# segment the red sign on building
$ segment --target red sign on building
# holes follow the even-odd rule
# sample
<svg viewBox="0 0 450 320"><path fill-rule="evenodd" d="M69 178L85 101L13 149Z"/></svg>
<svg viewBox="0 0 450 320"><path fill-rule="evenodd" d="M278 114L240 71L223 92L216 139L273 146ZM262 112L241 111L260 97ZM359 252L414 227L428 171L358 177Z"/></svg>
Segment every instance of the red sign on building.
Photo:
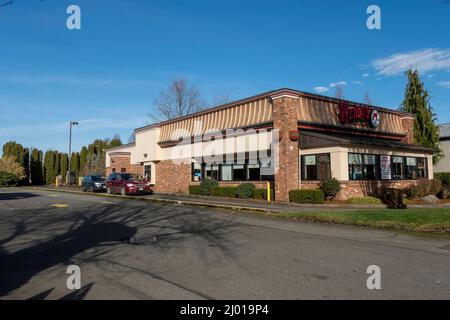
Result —
<svg viewBox="0 0 450 320"><path fill-rule="evenodd" d="M339 103L339 119L342 124L348 123L363 122L368 123L371 127L375 128L379 126L380 122L380 117L379 112L375 109L370 108L361 106L350 106L346 103Z"/></svg>

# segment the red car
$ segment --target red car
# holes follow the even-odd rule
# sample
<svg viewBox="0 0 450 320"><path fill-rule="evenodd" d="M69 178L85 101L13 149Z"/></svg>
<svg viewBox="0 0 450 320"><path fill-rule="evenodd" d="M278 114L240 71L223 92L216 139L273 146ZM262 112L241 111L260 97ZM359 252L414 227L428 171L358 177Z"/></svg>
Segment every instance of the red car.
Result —
<svg viewBox="0 0 450 320"><path fill-rule="evenodd" d="M111 173L107 179L107 193L109 194L118 193L123 195L134 194L146 194L151 193L150 184L145 180L141 176L137 174L125 173Z"/></svg>

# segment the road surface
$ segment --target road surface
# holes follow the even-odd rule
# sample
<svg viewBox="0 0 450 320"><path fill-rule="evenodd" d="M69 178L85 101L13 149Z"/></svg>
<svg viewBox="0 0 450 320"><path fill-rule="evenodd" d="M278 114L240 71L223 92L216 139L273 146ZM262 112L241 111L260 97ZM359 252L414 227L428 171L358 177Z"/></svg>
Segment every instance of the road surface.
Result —
<svg viewBox="0 0 450 320"><path fill-rule="evenodd" d="M396 232L352 227L309 223L206 208L76 194L30 190L19 188L0 188L0 299L387 299L450 299L450 239L433 236L415 236ZM369 290L366 285L367 267L375 264L381 269L381 290ZM66 272L69 265L80 266L82 289L70 291L65 284L69 276Z"/></svg>

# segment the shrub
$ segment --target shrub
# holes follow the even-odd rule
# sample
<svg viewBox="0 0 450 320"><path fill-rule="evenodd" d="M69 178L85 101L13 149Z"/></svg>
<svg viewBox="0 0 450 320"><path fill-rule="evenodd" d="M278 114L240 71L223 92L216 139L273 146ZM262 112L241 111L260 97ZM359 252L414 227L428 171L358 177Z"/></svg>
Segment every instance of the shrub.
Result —
<svg viewBox="0 0 450 320"><path fill-rule="evenodd" d="M404 191L400 189L392 188L387 188L383 190L382 195L382 200L389 208L396 209L406 209L406 205L403 198Z"/></svg>
<svg viewBox="0 0 450 320"><path fill-rule="evenodd" d="M440 180L444 186L450 186L450 172L443 172L439 173L435 173L434 175L434 178Z"/></svg>
<svg viewBox="0 0 450 320"><path fill-rule="evenodd" d="M354 197L347 200L347 203L351 204L370 205L380 205L384 203L378 198L368 196L366 197Z"/></svg>
<svg viewBox="0 0 450 320"><path fill-rule="evenodd" d="M246 199L251 198L253 195L256 188L254 184L248 183L243 183L238 186L236 190L236 194L239 198Z"/></svg>
<svg viewBox="0 0 450 320"><path fill-rule="evenodd" d="M431 180L427 179L420 179L416 185L412 185L409 187L404 189L404 193L406 194L407 198L411 200L416 198L420 198L431 194L436 195L440 193L441 189L442 183L440 180L436 179Z"/></svg>
<svg viewBox="0 0 450 320"><path fill-rule="evenodd" d="M15 186L17 185L19 180L17 176L13 174L8 172L4 172L0 171L0 186Z"/></svg>
<svg viewBox="0 0 450 320"><path fill-rule="evenodd" d="M338 193L341 189L341 185L339 181L335 178L330 178L322 181L319 186L320 190L322 190L326 199L331 199L335 198Z"/></svg>
<svg viewBox="0 0 450 320"><path fill-rule="evenodd" d="M203 195L210 195L213 188L217 188L219 185L217 181L212 179L206 178L201 182L200 187L200 194Z"/></svg>
<svg viewBox="0 0 450 320"><path fill-rule="evenodd" d="M200 185L189 185L189 194L198 195L200 195L201 194L200 189Z"/></svg>
<svg viewBox="0 0 450 320"><path fill-rule="evenodd" d="M236 198L236 193L237 187L229 186L225 186L227 187L216 187L211 189L210 195L213 196Z"/></svg>
<svg viewBox="0 0 450 320"><path fill-rule="evenodd" d="M440 192L442 185L442 184L441 180L435 179L431 180L430 181L430 194L435 195L436 195Z"/></svg>
<svg viewBox="0 0 450 320"><path fill-rule="evenodd" d="M253 194L252 198L254 199L267 200L267 189L255 189L253 193ZM274 191L275 190L271 189L271 200L275 199L274 198Z"/></svg>
<svg viewBox="0 0 450 320"><path fill-rule="evenodd" d="M302 203L310 203L319 204L324 203L324 192L321 190L290 190L289 193L289 199L291 202Z"/></svg>
<svg viewBox="0 0 450 320"><path fill-rule="evenodd" d="M6 156L2 158L0 158L0 172L8 173L17 177L18 180L23 180L26 176L24 167L18 162L17 162L15 158L11 156Z"/></svg>
<svg viewBox="0 0 450 320"><path fill-rule="evenodd" d="M419 195L420 190L419 186L413 185L404 189L404 193L406 194L407 199L411 200L416 198L420 196Z"/></svg>

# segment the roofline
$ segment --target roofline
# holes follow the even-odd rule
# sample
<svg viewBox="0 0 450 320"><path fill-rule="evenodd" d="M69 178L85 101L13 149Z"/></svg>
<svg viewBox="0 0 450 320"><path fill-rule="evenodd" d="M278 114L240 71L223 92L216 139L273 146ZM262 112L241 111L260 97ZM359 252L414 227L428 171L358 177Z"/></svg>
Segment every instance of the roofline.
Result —
<svg viewBox="0 0 450 320"><path fill-rule="evenodd" d="M260 94L237 100L193 113L188 115L183 116L164 121L135 129L135 132L158 127L175 122L195 117L201 115L233 107L256 100L259 100L265 98L271 98L272 96L285 93L298 95L304 97L316 99L336 103L344 102L355 105L377 109L385 112L407 117L414 117L413 113L403 112L389 108L352 101L343 99L339 99L322 95L286 88L282 88L276 90L268 91Z"/></svg>
<svg viewBox="0 0 450 320"><path fill-rule="evenodd" d="M105 149L105 151L110 151L123 148L126 147L136 146L135 145L135 143L127 143L129 144L124 144L120 146L108 148Z"/></svg>

